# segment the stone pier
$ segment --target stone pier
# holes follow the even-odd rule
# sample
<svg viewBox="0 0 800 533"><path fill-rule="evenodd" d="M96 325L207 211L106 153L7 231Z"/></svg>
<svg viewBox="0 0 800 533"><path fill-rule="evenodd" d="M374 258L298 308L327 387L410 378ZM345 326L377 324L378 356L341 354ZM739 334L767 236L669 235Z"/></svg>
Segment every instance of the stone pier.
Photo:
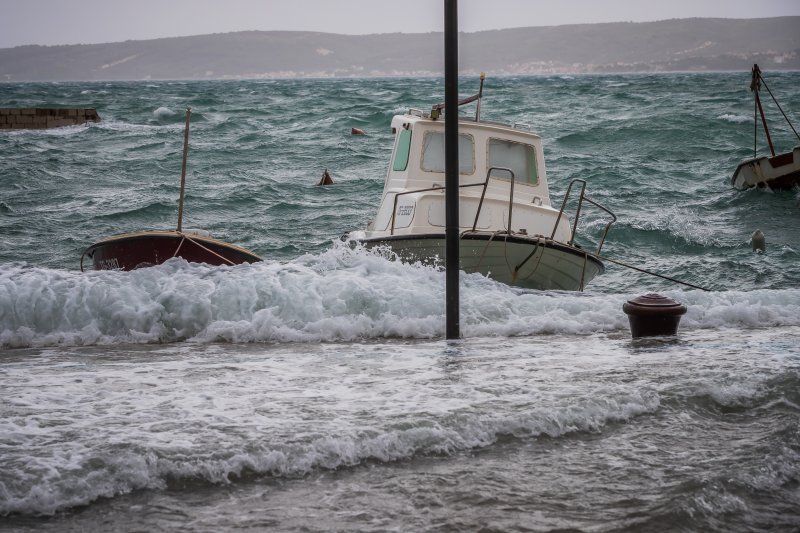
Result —
<svg viewBox="0 0 800 533"><path fill-rule="evenodd" d="M95 108L0 108L0 129L40 129L53 128L83 124L89 122L100 122L100 117Z"/></svg>

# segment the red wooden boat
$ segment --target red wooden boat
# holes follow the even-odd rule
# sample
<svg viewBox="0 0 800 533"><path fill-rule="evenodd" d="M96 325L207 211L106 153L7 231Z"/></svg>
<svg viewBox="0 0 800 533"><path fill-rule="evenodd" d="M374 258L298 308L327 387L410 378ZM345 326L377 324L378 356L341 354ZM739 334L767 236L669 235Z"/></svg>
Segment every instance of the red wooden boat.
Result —
<svg viewBox="0 0 800 533"><path fill-rule="evenodd" d="M80 267L84 271L84 258L90 258L93 270L129 270L157 265L173 257L180 257L190 262L203 263L215 266L257 262L262 259L247 249L213 238L206 230L182 230L182 225L189 124L191 109L187 110L177 230L171 231L142 231L110 236L90 246L81 254Z"/></svg>
<svg viewBox="0 0 800 533"><path fill-rule="evenodd" d="M249 250L211 237L208 233L195 230L181 231L143 231L111 236L92 245L85 250L81 258L81 270L84 271L84 258L90 259L93 270L131 270L160 264L173 257L180 257L190 262L203 263L216 266L258 262L261 258Z"/></svg>

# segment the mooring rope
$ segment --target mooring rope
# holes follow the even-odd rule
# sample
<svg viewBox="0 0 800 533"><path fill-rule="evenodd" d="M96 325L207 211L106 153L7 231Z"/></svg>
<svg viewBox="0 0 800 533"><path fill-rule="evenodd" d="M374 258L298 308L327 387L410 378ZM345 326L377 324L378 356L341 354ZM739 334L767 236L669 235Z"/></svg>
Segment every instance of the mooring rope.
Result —
<svg viewBox="0 0 800 533"><path fill-rule="evenodd" d="M181 240L178 245L175 251L172 256L173 258L177 256L186 238L185 236L181 234L182 236ZM179 232L178 232L179 234L181 233Z"/></svg>
<svg viewBox="0 0 800 533"><path fill-rule="evenodd" d="M528 261L534 257L537 252L541 250L535 267L532 268L529 273L524 279L529 279L536 273L541 263L546 247L546 239L543 245L541 241L542 237L537 237L536 242L532 244L534 248L532 252L519 264L513 269L512 276L512 281L516 282L520 270Z"/></svg>
<svg viewBox="0 0 800 533"><path fill-rule="evenodd" d="M600 260L608 261L633 270L667 280L679 284L704 291L711 292L711 289L686 282L667 276L643 269L623 262L587 252L587 255L590 255Z"/></svg>
<svg viewBox="0 0 800 533"><path fill-rule="evenodd" d="M494 231L488 240L482 251L478 261L477 266L478 268L482 262L489 245L492 241L501 231ZM478 233L467 230L465 230L459 235L462 240L467 233Z"/></svg>
<svg viewBox="0 0 800 533"><path fill-rule="evenodd" d="M791 122L773 94L769 88L766 82L759 72L759 78L761 82L762 82L772 98L774 102L780 111L790 127L800 141L800 135L795 129Z"/></svg>
<svg viewBox="0 0 800 533"><path fill-rule="evenodd" d="M178 247L179 250L183 242L183 239L189 240L191 242L204 250L212 254L230 265L234 265L236 264L223 256L204 246L193 239L189 236L178 230L177 233L182 236L182 240ZM177 254L178 249L175 253Z"/></svg>

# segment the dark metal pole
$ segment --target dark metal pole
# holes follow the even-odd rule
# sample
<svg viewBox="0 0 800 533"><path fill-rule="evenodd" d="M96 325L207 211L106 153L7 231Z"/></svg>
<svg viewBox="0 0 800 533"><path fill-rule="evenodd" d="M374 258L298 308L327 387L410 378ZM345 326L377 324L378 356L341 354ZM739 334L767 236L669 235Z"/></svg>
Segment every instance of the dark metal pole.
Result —
<svg viewBox="0 0 800 533"><path fill-rule="evenodd" d="M459 170L458 137L458 35L457 0L445 0L444 34L445 70L445 204L446 214L446 336L447 340L460 338L459 257Z"/></svg>

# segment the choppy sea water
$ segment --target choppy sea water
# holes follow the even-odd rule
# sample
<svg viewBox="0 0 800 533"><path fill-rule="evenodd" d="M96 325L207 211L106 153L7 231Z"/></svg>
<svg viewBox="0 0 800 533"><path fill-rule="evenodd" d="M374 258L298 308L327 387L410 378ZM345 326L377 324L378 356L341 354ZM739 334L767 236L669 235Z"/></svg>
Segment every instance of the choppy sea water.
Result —
<svg viewBox="0 0 800 533"><path fill-rule="evenodd" d="M740 160L753 155L753 112L747 73L506 78L487 79L483 117L527 124L543 137L553 202L559 202L571 178L586 178L591 196L618 214L604 251L613 258L711 289L693 290L611 264L582 294L516 290L476 275L462 276L462 342L444 342L444 274L432 267L406 264L341 243L338 236L366 225L377 207L391 146L389 120L410 107L425 108L443 99L440 79L0 84L4 107L65 106L98 108L103 123L45 131L0 132L0 528L19 530L384 530L795 531L800 523L800 200L797 191L733 191L728 179ZM78 272L81 250L101 237L127 231L175 227L184 109L192 109L185 227L200 227L265 257L264 263L216 269L177 260L134 272ZM687 304L678 338L632 341L621 308L627 298L654 290ZM767 75L771 88L792 118L800 109L799 73ZM786 151L797 143L773 111L773 140ZM604 220L588 211L581 227L589 244ZM748 237L757 227L767 235L767 253L753 254ZM336 183L330 187L313 186L326 167ZM473 91L474 80L463 79L462 94ZM350 136L350 127L365 129L367 136Z"/></svg>

